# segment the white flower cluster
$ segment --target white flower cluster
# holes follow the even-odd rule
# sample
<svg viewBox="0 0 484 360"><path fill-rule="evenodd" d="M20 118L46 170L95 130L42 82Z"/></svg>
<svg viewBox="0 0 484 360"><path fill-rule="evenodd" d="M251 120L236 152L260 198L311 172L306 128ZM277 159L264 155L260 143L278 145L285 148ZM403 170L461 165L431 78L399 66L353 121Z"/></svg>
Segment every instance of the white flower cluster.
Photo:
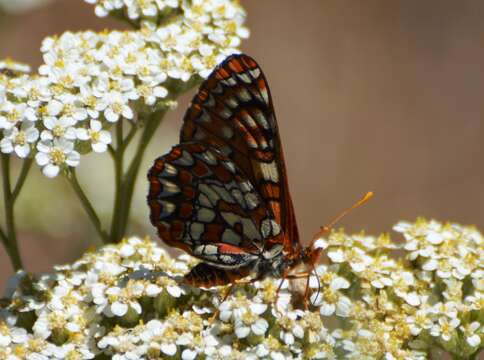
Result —
<svg viewBox="0 0 484 360"><path fill-rule="evenodd" d="M97 33L90 31L78 33L67 32L58 37L47 37L41 47L44 63L39 69L39 73L31 76L23 74L26 70L11 62L0 63L0 152L13 153L22 158L31 157L34 150L37 164L43 168L44 175L55 178L63 168L78 166L81 154L92 151L101 153L106 151L112 140L109 131L114 124L122 120L128 120L134 127L136 121L149 121L149 115L164 107L171 107L176 104L174 100L181 92L189 87L188 82L196 79L196 75L206 78L214 66L230 54L236 52L242 37L248 36L247 29L242 26L245 16L243 9L231 0L172 3L176 16L170 16L168 26L144 21L141 29L134 31L113 31ZM103 5L108 6L109 1L102 1Z"/></svg>
<svg viewBox="0 0 484 360"><path fill-rule="evenodd" d="M32 277L20 272L9 282L6 297L0 308L0 359L87 359L103 356L119 359L165 358L256 359L426 359L434 345L446 350L456 358L472 358L483 348L483 318L482 260L484 256L482 235L474 229L451 224L446 225L418 220L416 224L400 223L395 228L404 234L406 241L401 245L392 244L388 236L373 237L336 232L317 243L326 249L331 264L318 266L310 281L310 302L308 310L304 308L302 299L305 288L299 289L299 283L284 282L279 292L280 279L268 279L248 285L238 285L223 303L228 286L205 290L182 285L179 279L197 262L185 254L175 260L149 239L132 238L85 255L73 264L55 267L55 272ZM441 278L435 270L423 270L423 262L412 254L414 241L419 242L417 248L436 247L432 257L454 259L472 254L477 260L468 274ZM407 259L394 257L389 252L408 248ZM341 328L329 326L333 319L338 319ZM435 244L437 234L445 239Z"/></svg>
<svg viewBox="0 0 484 360"><path fill-rule="evenodd" d="M355 291L357 295L352 297L353 311L351 317L356 320L350 330L340 335L344 339L342 343L348 358L358 358L366 354L376 357L384 348L386 359L410 358L425 359L430 346L433 342L456 356L469 356L478 352L484 341L484 301L484 239L476 229L455 224L447 224L419 219L414 223L401 222L394 227L395 232L402 233L405 241L399 244L392 243L387 234L376 237L361 235L349 236L343 233L333 233L329 238L318 240L318 246L325 249L328 257L341 274L349 274L348 279L352 284L350 292ZM406 254L405 259L394 256L403 250Z"/></svg>

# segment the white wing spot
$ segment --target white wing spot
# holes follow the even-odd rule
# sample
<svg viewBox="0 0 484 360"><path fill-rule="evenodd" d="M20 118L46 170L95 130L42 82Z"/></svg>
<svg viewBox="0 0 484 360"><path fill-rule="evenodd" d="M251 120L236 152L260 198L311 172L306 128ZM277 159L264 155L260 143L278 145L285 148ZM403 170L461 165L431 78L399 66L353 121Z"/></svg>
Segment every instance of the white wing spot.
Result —
<svg viewBox="0 0 484 360"><path fill-rule="evenodd" d="M249 70L250 73L253 78L257 79L260 75L261 73L259 68L256 68L252 70Z"/></svg>
<svg viewBox="0 0 484 360"><path fill-rule="evenodd" d="M204 108L201 112L200 116L198 117L197 121L203 123L210 123L211 121L210 115L209 115L205 109Z"/></svg>
<svg viewBox="0 0 484 360"><path fill-rule="evenodd" d="M271 163L267 163L261 162L260 165L261 170L263 178L267 181L270 181L275 183L279 182L279 175L277 167L275 162L273 160Z"/></svg>
<svg viewBox="0 0 484 360"><path fill-rule="evenodd" d="M174 164L185 166L191 166L194 164L194 160L192 156L188 151L184 150L182 150L182 156L179 158L173 161Z"/></svg>
<svg viewBox="0 0 484 360"><path fill-rule="evenodd" d="M205 228L203 224L196 222L195 222L191 224L190 229L190 233L191 237L195 240L199 240L201 235L204 231Z"/></svg>
<svg viewBox="0 0 484 360"><path fill-rule="evenodd" d="M259 203L259 201L257 197L254 193L250 193L250 192L245 195L245 199L249 210L252 210L258 207Z"/></svg>
<svg viewBox="0 0 484 360"><path fill-rule="evenodd" d="M196 155L196 156L200 158L205 162L210 165L215 165L217 164L217 160L213 153L209 151L205 151L201 153Z"/></svg>
<svg viewBox="0 0 484 360"><path fill-rule="evenodd" d="M256 122L248 112L244 112L242 116L244 121L249 127L253 128L253 129L258 127L257 123Z"/></svg>
<svg viewBox="0 0 484 360"><path fill-rule="evenodd" d="M225 139L230 139L232 138L234 134L233 130L229 127L228 126L224 126L222 129L222 134Z"/></svg>
<svg viewBox="0 0 484 360"><path fill-rule="evenodd" d="M258 109L254 109L253 115L254 115L258 123L262 125L263 128L267 130L268 129L270 128L269 124L264 114Z"/></svg>
<svg viewBox="0 0 484 360"><path fill-rule="evenodd" d="M211 187L206 184L200 184L199 187L200 191L207 196L208 200L213 204L217 204L216 203L220 198L220 197Z"/></svg>
<svg viewBox="0 0 484 360"><path fill-rule="evenodd" d="M222 94L224 90L223 89L222 85L219 81L219 83L217 83L216 87L211 90L213 93L218 94Z"/></svg>
<svg viewBox="0 0 484 360"><path fill-rule="evenodd" d="M176 167L168 163L165 163L162 171L161 176L169 177L177 175L178 171Z"/></svg>
<svg viewBox="0 0 484 360"><path fill-rule="evenodd" d="M261 87L260 92L261 94L265 103L268 104L269 104L269 99L268 95L267 88L263 88L263 90Z"/></svg>
<svg viewBox="0 0 484 360"><path fill-rule="evenodd" d="M225 107L224 108L220 113L221 117L226 120L230 118L231 117L233 113L232 112L229 108Z"/></svg>
<svg viewBox="0 0 484 360"><path fill-rule="evenodd" d="M160 200L159 202L162 206L163 209L160 215L161 218L166 217L172 214L174 211L176 207L173 203L166 201Z"/></svg>
<svg viewBox="0 0 484 360"><path fill-rule="evenodd" d="M237 84L237 81L231 77L220 81L223 85L231 87Z"/></svg>
<svg viewBox="0 0 484 360"><path fill-rule="evenodd" d="M244 83L249 84L253 81L252 80L249 75L248 75L245 73L237 73L237 77L243 81Z"/></svg>
<svg viewBox="0 0 484 360"><path fill-rule="evenodd" d="M234 203L234 201L229 192L224 188L216 185L212 185L213 190L226 202L230 203Z"/></svg>
<svg viewBox="0 0 484 360"><path fill-rule="evenodd" d="M261 232L264 238L267 238L272 235L273 236L278 236L281 231L280 225L274 220L272 219L264 219L261 224Z"/></svg>
<svg viewBox="0 0 484 360"><path fill-rule="evenodd" d="M251 219L245 218L241 218L242 225L243 229L243 232L244 236L251 240L259 239L260 241L260 235L254 223Z"/></svg>
<svg viewBox="0 0 484 360"><path fill-rule="evenodd" d="M215 218L215 212L210 209L206 208L202 208L198 210L197 215L197 220L200 221L204 223L208 223L212 222Z"/></svg>
<svg viewBox="0 0 484 360"><path fill-rule="evenodd" d="M241 101L246 102L250 101L251 100L251 96L249 92L244 88L240 88L238 92L237 90L237 96Z"/></svg>
<svg viewBox="0 0 484 360"><path fill-rule="evenodd" d="M223 162L224 167L228 169L231 173L235 174L236 172L236 171L235 167L233 163L228 161L224 161L226 162Z"/></svg>
<svg viewBox="0 0 484 360"><path fill-rule="evenodd" d="M180 189L176 184L164 179L160 179L160 181L163 186L163 191L162 195L175 194L180 192Z"/></svg>
<svg viewBox="0 0 484 360"><path fill-rule="evenodd" d="M226 229L225 229L222 235L222 240L224 243L228 243L234 245L239 245L241 241L241 239L239 235L235 233L232 229L228 228Z"/></svg>
<svg viewBox="0 0 484 360"><path fill-rule="evenodd" d="M213 245L203 245L201 251L203 255L215 255L218 253L218 249L217 246Z"/></svg>
<svg viewBox="0 0 484 360"><path fill-rule="evenodd" d="M235 109L239 104L239 102L233 97L228 97L225 101L225 102L230 108Z"/></svg>
<svg viewBox="0 0 484 360"><path fill-rule="evenodd" d="M213 205L210 201L208 197L204 194L200 194L198 198L199 204L206 207L211 207Z"/></svg>
<svg viewBox="0 0 484 360"><path fill-rule="evenodd" d="M209 107L213 107L215 104L216 103L214 98L213 95L209 94L207 98L204 103L205 106Z"/></svg>
<svg viewBox="0 0 484 360"><path fill-rule="evenodd" d="M230 212L222 212L221 214L224 220L232 227L240 220L240 216Z"/></svg>

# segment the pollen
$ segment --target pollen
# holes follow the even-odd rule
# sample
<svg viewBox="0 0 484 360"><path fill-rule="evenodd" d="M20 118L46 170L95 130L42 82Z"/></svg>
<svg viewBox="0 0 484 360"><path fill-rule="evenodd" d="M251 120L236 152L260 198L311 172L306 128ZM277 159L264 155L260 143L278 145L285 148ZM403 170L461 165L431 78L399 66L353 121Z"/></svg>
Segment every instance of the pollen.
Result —
<svg viewBox="0 0 484 360"><path fill-rule="evenodd" d="M66 155L62 150L58 148L55 148L51 150L49 154L52 160L53 164L58 165L62 165L66 160Z"/></svg>
<svg viewBox="0 0 484 360"><path fill-rule="evenodd" d="M65 133L65 128L63 126L59 125L55 125L52 130L53 135L56 137L62 137Z"/></svg>
<svg viewBox="0 0 484 360"><path fill-rule="evenodd" d="M89 130L88 133L90 138L93 143L96 143L100 141L100 136L101 136L99 131Z"/></svg>
<svg viewBox="0 0 484 360"><path fill-rule="evenodd" d="M17 145L25 145L26 141L26 136L25 132L21 131L15 136L14 143Z"/></svg>

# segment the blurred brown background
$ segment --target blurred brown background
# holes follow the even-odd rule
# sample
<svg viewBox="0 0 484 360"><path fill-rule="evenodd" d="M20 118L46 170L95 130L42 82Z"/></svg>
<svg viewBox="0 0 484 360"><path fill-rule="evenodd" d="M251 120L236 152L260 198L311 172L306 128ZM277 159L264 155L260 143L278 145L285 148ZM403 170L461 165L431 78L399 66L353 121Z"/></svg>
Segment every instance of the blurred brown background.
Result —
<svg viewBox="0 0 484 360"><path fill-rule="evenodd" d="M290 185L302 237L306 240L341 209L355 201L367 190L375 190L376 196L368 205L350 215L340 224L350 231L365 229L372 234L388 230L400 219L414 220L418 216L455 221L484 228L484 144L482 140L484 133L484 2L460 0L341 1L309 0L300 1L278 0L244 0L252 36L242 48L259 61L269 79L279 121L289 174ZM63 179L48 180L39 175L36 167L19 202L18 213L22 254L29 271L48 270L53 264L71 261L94 242L91 226ZM45 7L0 20L0 57L9 56L37 67L41 62L38 48L43 37L68 30L122 28L118 22L95 17L91 6L80 0L54 0ZM80 172L97 207L106 217L112 201L111 165L107 156L92 155L82 162ZM192 94L181 99L178 110L170 114L148 152L142 169L147 169L153 158L164 152L176 142L182 115ZM155 235L148 224L144 174L141 174L134 211L137 221L132 233ZM3 247L0 251L0 288L12 271Z"/></svg>

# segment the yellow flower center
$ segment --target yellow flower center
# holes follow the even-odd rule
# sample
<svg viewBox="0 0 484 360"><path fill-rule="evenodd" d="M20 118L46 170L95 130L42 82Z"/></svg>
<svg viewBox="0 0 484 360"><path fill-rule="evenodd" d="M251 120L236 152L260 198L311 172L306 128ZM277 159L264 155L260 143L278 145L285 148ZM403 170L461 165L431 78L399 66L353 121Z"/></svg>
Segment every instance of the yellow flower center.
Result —
<svg viewBox="0 0 484 360"><path fill-rule="evenodd" d="M65 104L63 108L63 114L67 116L72 116L74 112L74 106L71 104Z"/></svg>
<svg viewBox="0 0 484 360"><path fill-rule="evenodd" d="M98 143L100 140L100 132L92 130L89 130L88 132L92 142L94 143Z"/></svg>
<svg viewBox="0 0 484 360"><path fill-rule="evenodd" d="M64 163L66 159L66 155L65 154L62 150L58 148L54 148L49 152L52 162L56 165L60 165Z"/></svg>
<svg viewBox="0 0 484 360"><path fill-rule="evenodd" d="M112 108L113 112L117 114L121 114L123 111L123 104L119 102L115 102L114 104L113 102Z"/></svg>
<svg viewBox="0 0 484 360"><path fill-rule="evenodd" d="M20 118L20 114L18 110L15 109L11 111L7 116L8 121L12 123L16 123L19 119Z"/></svg>
<svg viewBox="0 0 484 360"><path fill-rule="evenodd" d="M26 142L26 137L25 132L21 131L15 136L14 143L17 145L24 145Z"/></svg>
<svg viewBox="0 0 484 360"><path fill-rule="evenodd" d="M250 311L248 311L242 315L242 320L245 325L251 325L256 322L257 318L258 319L257 315L256 315Z"/></svg>
<svg viewBox="0 0 484 360"><path fill-rule="evenodd" d="M337 302L338 300L338 294L331 289L330 288L326 288L323 292L323 296L327 303L333 304Z"/></svg>
<svg viewBox="0 0 484 360"><path fill-rule="evenodd" d="M60 329L63 328L67 321L66 320L60 313L54 312L49 315L49 321L50 325L54 328Z"/></svg>
<svg viewBox="0 0 484 360"><path fill-rule="evenodd" d="M46 345L44 340L38 338L28 339L28 346L32 352L41 352L43 349L44 351L45 345Z"/></svg>
<svg viewBox="0 0 484 360"><path fill-rule="evenodd" d="M5 336L9 335L10 331L7 325L3 322L1 323L0 324L0 334L1 334Z"/></svg>
<svg viewBox="0 0 484 360"><path fill-rule="evenodd" d="M55 125L52 130L53 135L56 137L62 137L65 133L65 128L63 126L59 125Z"/></svg>

